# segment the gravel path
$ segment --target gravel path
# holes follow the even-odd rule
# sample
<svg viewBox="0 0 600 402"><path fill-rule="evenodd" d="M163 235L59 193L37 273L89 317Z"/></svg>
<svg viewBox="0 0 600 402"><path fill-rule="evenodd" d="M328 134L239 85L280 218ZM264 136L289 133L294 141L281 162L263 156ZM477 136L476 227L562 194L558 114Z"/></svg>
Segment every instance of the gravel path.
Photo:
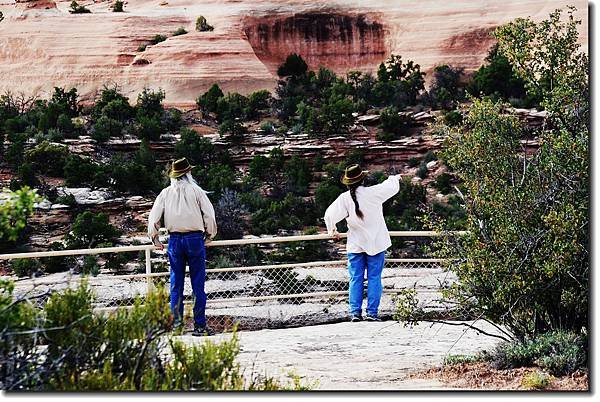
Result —
<svg viewBox="0 0 600 402"><path fill-rule="evenodd" d="M406 379L406 375L413 370L440 365L447 354L471 354L484 349L492 349L498 342L497 338L481 335L463 326L423 323L413 327L404 327L401 323L389 322L376 322L342 323L295 328L239 332L241 351L238 360L248 373L253 371L284 379L291 370L308 382L318 381L317 390L408 390L443 389L445 385L435 380ZM196 338L185 334L182 339L189 343L202 342L204 338ZM477 326L491 333L499 333L488 324L479 322ZM209 339L217 341L231 335L217 335Z"/></svg>

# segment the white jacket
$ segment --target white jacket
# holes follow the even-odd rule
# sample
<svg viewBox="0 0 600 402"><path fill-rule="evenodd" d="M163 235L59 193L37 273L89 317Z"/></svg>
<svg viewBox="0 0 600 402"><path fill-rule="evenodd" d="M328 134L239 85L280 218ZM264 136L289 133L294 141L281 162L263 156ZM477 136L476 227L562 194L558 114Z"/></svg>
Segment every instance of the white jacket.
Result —
<svg viewBox="0 0 600 402"><path fill-rule="evenodd" d="M345 218L348 224L347 253L360 253L364 252L370 255L375 255L385 250L391 246L391 241L383 215L382 204L398 192L400 175L395 175L390 177L382 183L368 187L359 186L356 190L356 196L360 209L363 214L363 220L355 214L355 206L349 191L343 193L327 208L324 218L329 235L333 235L336 230L336 224Z"/></svg>

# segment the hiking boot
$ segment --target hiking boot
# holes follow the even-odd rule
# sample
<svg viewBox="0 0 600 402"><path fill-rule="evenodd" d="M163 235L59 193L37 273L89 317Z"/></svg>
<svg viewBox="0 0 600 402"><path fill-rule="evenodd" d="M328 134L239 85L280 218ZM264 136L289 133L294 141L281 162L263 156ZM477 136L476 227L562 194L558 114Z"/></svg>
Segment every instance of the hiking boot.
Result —
<svg viewBox="0 0 600 402"><path fill-rule="evenodd" d="M362 321L362 317L359 315L351 315L350 321L353 322L357 322Z"/></svg>
<svg viewBox="0 0 600 402"><path fill-rule="evenodd" d="M375 316L367 315L366 314L365 321L380 322L382 321L379 317Z"/></svg>
<svg viewBox="0 0 600 402"><path fill-rule="evenodd" d="M196 326L193 331L192 334L192 336L210 336L214 335L214 331L209 327L208 326L200 327Z"/></svg>

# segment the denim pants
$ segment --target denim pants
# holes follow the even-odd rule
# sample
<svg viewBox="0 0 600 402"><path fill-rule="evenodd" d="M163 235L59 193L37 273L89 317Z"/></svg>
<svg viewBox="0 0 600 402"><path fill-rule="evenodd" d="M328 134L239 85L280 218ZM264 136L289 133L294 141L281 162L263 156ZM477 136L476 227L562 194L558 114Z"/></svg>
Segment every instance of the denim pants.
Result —
<svg viewBox="0 0 600 402"><path fill-rule="evenodd" d="M366 314L370 316L377 317L382 291L382 272L384 264L385 250L373 256L371 256L366 253L348 253L349 287L349 311L351 315L361 315L363 298L364 276L366 269L368 282L367 291L367 301Z"/></svg>
<svg viewBox="0 0 600 402"><path fill-rule="evenodd" d="M175 322L181 321L183 317L183 307L185 268L186 264L189 265L191 283L195 302L193 310L195 326L204 327L206 323L205 307L206 307L205 279L206 275L206 258L203 232L190 232L188 233L171 233L168 242L168 254L170 265L170 306Z"/></svg>

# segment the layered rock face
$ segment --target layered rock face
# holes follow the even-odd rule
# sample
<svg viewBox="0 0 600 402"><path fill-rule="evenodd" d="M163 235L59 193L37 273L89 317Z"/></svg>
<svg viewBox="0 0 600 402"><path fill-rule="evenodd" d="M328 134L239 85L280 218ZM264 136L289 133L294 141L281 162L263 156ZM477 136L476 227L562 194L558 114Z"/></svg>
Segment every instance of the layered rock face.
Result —
<svg viewBox="0 0 600 402"><path fill-rule="evenodd" d="M565 2L558 0L453 1L417 0L330 1L325 5L306 0L260 0L250 1L228 0L132 0L126 3L124 13L111 12L112 1L79 1L91 10L92 14L69 14L70 1L4 0L0 5L5 19L0 25L0 92L8 90L45 96L56 86L77 87L83 96L91 99L103 85L116 83L133 98L145 86L163 88L167 93L167 103L176 106L192 106L196 97L216 81L227 91L247 92L263 88L272 89L276 82L276 67L292 52L300 53L314 69L322 65L341 73L354 69L373 71L390 53L399 54L420 64L426 73L438 64L447 63L471 71L482 63L492 42L489 33L497 26L518 17L546 18L555 8L565 8ZM569 2L578 8L577 17L583 20L580 30L582 43L587 46L587 3L581 0ZM195 32L195 19L202 14L215 29L208 32ZM157 33L168 36L167 40L138 52L139 45L148 44ZM180 26L189 32L180 36L171 36Z"/></svg>
<svg viewBox="0 0 600 402"><path fill-rule="evenodd" d="M351 15L320 11L287 16L277 16L245 18L243 30L257 57L274 73L283 60L291 53L297 53L304 56L310 68L316 69L320 66L332 66L337 69L370 69L388 56L388 47L385 41L385 32L380 16L365 14Z"/></svg>

